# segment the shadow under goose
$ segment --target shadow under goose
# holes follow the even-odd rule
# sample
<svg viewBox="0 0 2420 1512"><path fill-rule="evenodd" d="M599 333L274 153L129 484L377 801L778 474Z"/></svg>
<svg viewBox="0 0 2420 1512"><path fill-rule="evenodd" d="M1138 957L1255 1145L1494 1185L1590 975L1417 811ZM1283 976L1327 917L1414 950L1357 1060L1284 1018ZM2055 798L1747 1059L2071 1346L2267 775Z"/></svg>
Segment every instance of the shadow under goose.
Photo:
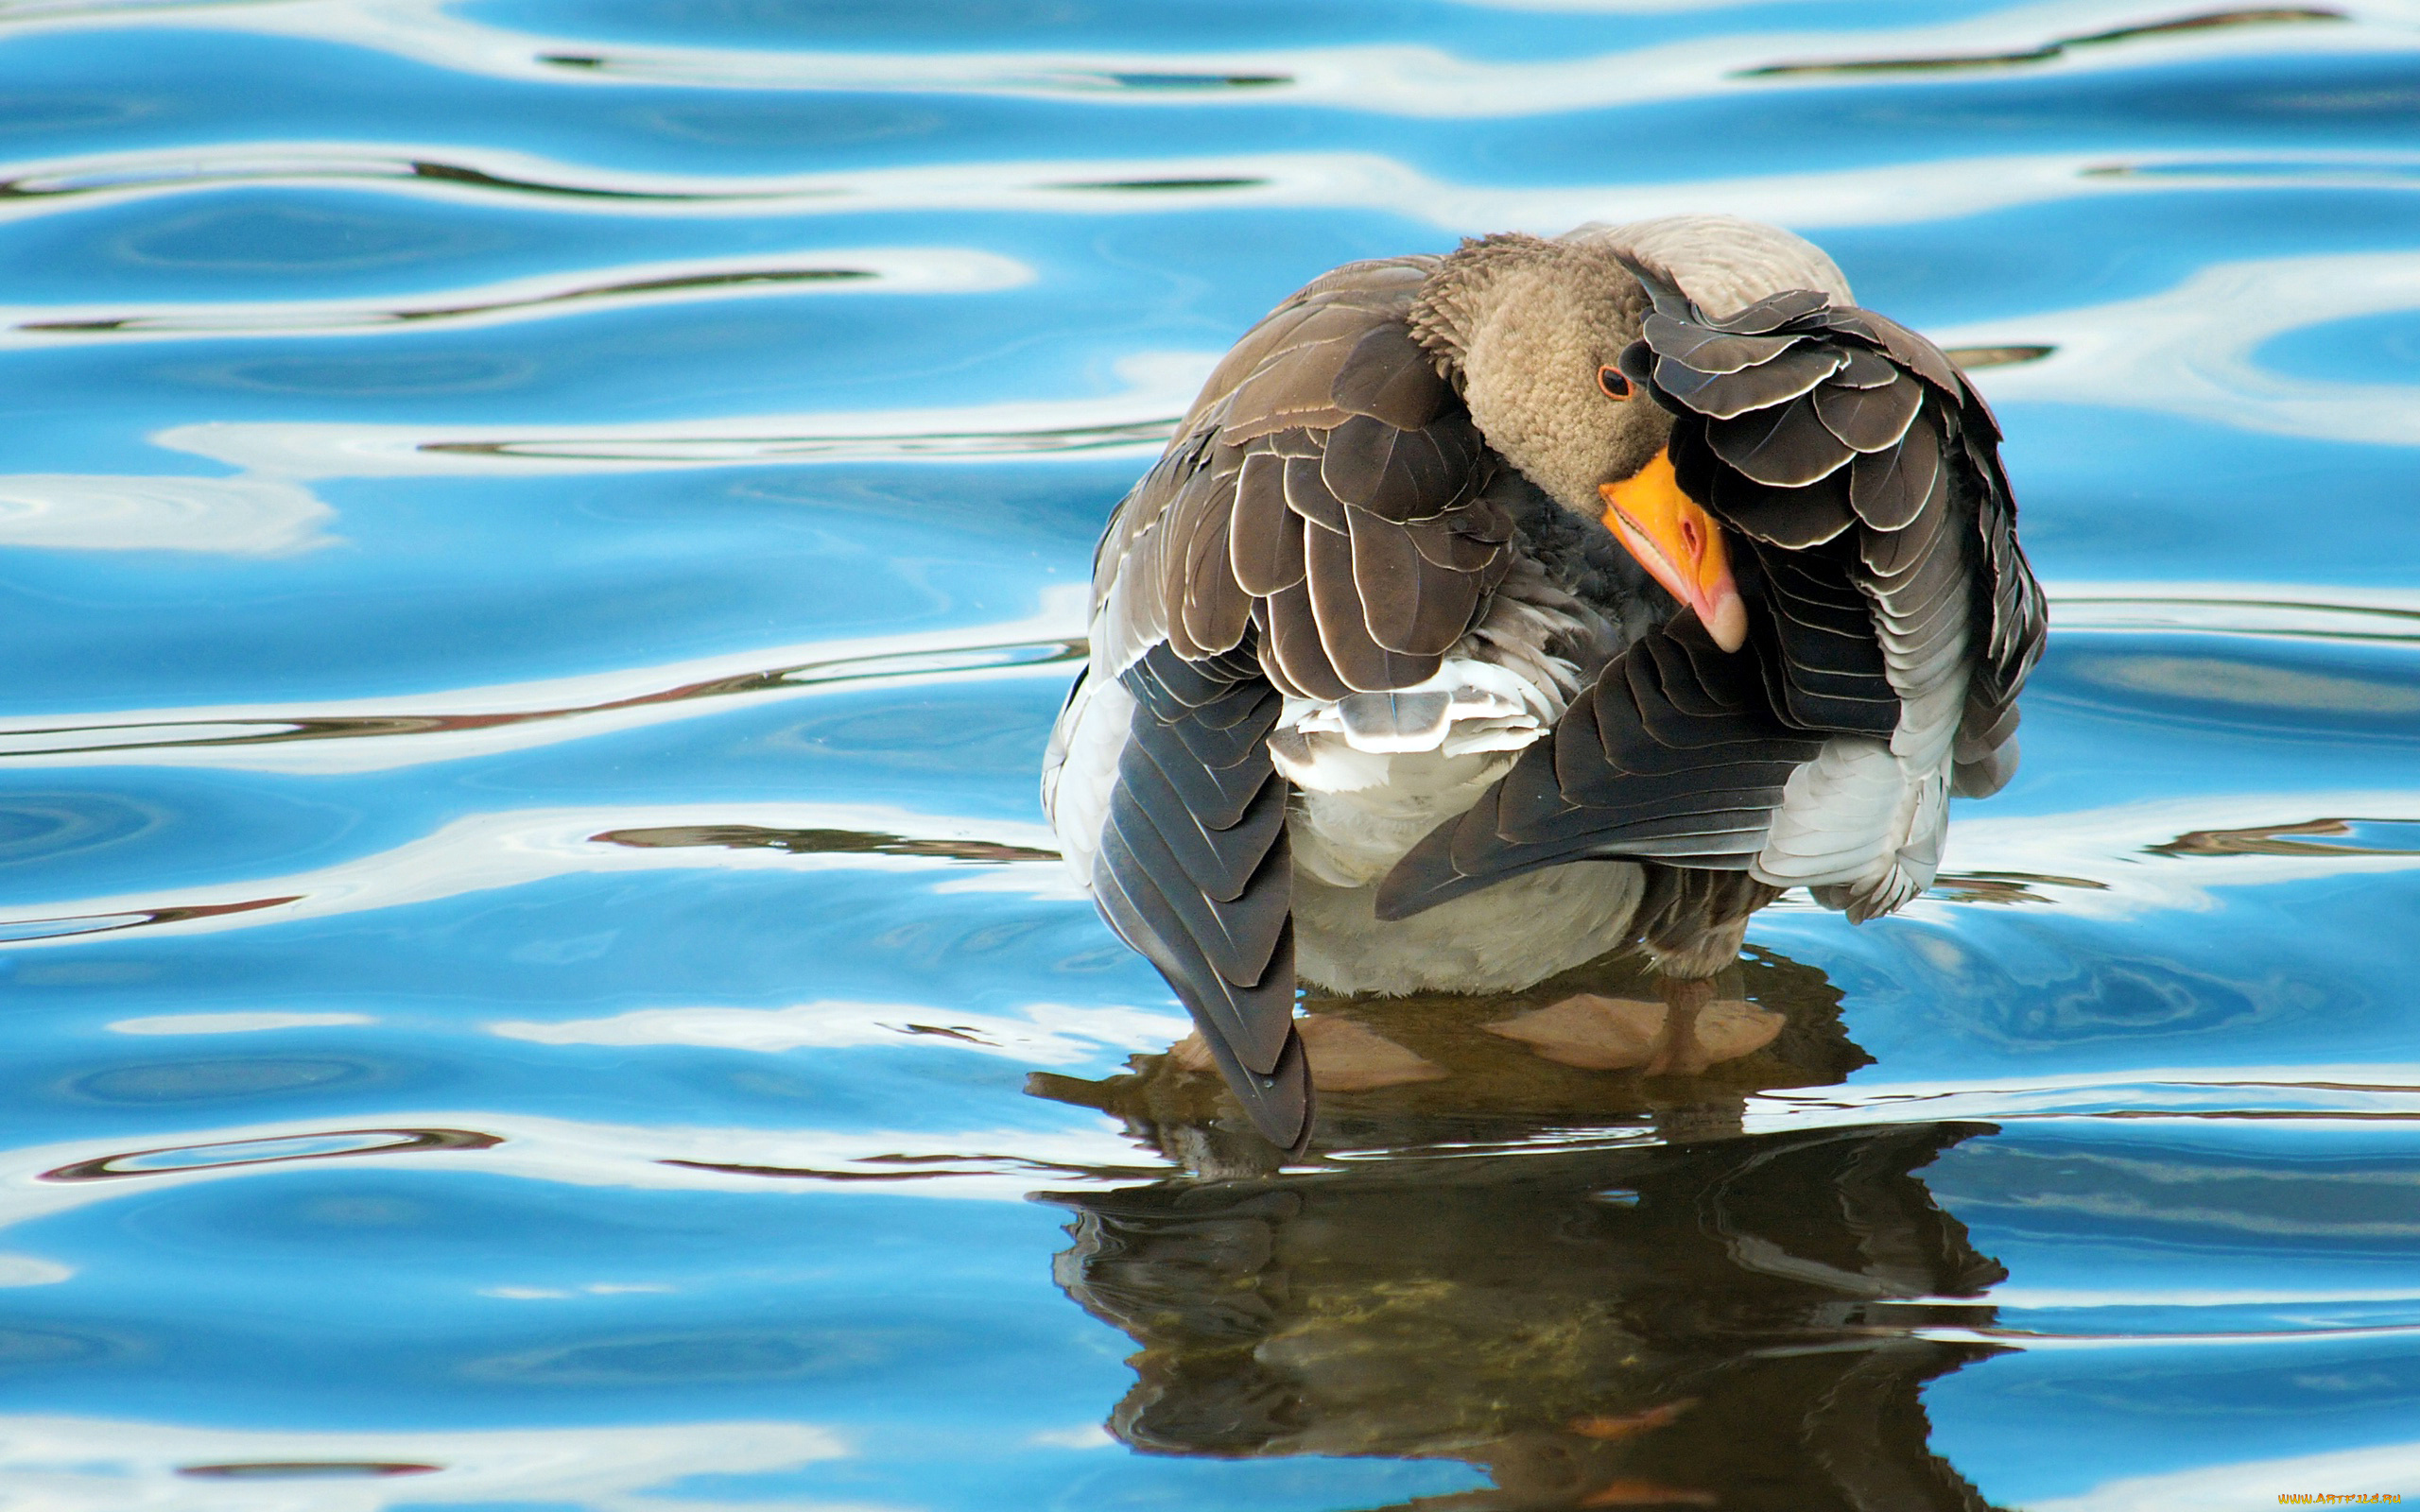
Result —
<svg viewBox="0 0 2420 1512"><path fill-rule="evenodd" d="M1390 997L1306 994L1300 1029L1321 1102L1305 1159L1323 1166L1377 1153L1533 1146L1536 1143L1689 1141L1738 1134L1747 1095L1768 1089L1834 1086L1872 1059L1848 1038L1841 1020L1841 994L1819 971L1756 946L1714 980L1716 996L1692 1025L1674 1026L1642 956L1616 953L1516 992L1478 996L1440 993ZM1028 1077L1033 1095L1101 1110L1121 1121L1130 1136L1206 1178L1271 1173L1282 1154L1260 1138L1193 1035L1159 1053L1132 1057L1126 1073L1094 1081L1044 1072ZM1687 1074L1672 1066L1677 1039L1689 1040Z"/></svg>

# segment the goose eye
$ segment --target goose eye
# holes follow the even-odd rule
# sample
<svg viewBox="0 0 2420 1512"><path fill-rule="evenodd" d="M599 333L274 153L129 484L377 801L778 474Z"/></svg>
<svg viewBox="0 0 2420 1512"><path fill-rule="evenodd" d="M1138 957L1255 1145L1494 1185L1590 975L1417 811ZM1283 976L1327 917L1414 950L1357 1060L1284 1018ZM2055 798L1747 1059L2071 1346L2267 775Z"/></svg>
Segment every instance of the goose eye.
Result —
<svg viewBox="0 0 2420 1512"><path fill-rule="evenodd" d="M1618 401L1628 400L1634 390L1631 380L1614 366L1606 365L1598 369L1597 379L1601 391L1609 398Z"/></svg>

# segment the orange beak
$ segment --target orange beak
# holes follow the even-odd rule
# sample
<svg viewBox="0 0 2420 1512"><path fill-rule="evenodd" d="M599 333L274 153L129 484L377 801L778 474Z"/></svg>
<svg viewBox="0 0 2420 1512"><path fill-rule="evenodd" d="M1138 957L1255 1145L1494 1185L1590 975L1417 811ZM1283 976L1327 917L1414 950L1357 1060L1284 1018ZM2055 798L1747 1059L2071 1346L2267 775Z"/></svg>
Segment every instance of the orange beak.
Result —
<svg viewBox="0 0 2420 1512"><path fill-rule="evenodd" d="M1737 651L1747 638L1747 612L1729 568L1723 535L1716 521L1680 490L1668 451L1660 451L1635 476L1599 487L1607 507L1602 521L1658 582L1696 613L1712 639L1724 652Z"/></svg>

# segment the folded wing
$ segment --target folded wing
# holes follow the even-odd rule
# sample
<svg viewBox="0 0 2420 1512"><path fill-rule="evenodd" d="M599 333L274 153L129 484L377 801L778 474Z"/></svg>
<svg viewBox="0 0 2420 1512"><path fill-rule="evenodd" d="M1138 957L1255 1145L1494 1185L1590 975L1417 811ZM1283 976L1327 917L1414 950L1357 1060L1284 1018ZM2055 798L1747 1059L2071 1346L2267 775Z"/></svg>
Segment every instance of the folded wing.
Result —
<svg viewBox="0 0 2420 1512"><path fill-rule="evenodd" d="M1288 697L1337 701L1426 681L1481 613L1512 562L1511 516L1485 491L1495 464L1464 409L1405 324L1431 259L1349 266L1320 280L1264 319L1220 363L1162 459L1120 506L1096 559L1090 681L1115 684L1126 697L1072 701L1054 744L1045 799L1109 923L1167 976L1256 1125L1276 1143L1298 1149L1309 1135L1311 1088L1292 1022L1291 862L1284 826L1288 785L1272 768L1265 742ZM1081 729L1094 711L1113 728Z"/></svg>
<svg viewBox="0 0 2420 1512"><path fill-rule="evenodd" d="M1771 885L1806 885L1857 919L1893 909L1931 882L1951 792L1992 792L2014 768L2015 695L2042 648L2043 598L2014 536L2014 507L1996 453L2000 433L1982 399L1931 343L1885 318L1803 289L1774 294L1720 320L1706 317L1653 267L1638 267L1656 304L1622 368L1677 418L1669 448L1679 483L1732 533L1742 591L1755 607L1748 646L1726 657L1686 614L1627 649L1483 800L1414 848L1381 887L1381 916L1401 918L1512 875L1581 859L1619 857L1748 874Z"/></svg>

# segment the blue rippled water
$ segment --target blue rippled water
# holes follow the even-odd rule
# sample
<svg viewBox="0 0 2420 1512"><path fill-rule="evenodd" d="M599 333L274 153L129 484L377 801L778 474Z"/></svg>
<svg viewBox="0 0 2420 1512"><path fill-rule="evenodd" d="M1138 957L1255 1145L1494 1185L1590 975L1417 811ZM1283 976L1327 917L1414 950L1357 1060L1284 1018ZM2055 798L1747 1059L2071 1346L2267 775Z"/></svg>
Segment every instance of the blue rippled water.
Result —
<svg viewBox="0 0 2420 1512"><path fill-rule="evenodd" d="M2404 0L2290 8L1619 0L1295 4L750 0L13 0L0 4L0 595L9 672L0 702L0 1507L622 1509L1361 1508L2247 1509L2303 1493L2420 1495L2420 9ZM1759 918L1737 988L1790 1027L1695 1085L1571 1071L1475 1029L1501 1007L1411 1003L1384 1019L1443 1078L1331 1098L1311 1162L1272 1173L1167 1050L1183 1016L1062 879L1032 793L1042 741L1073 668L1093 539L1219 351L1287 291L1341 260L1693 208L1773 218L1823 241L1870 303L1957 348L2001 412L2028 543L2056 602L2014 787L1960 812L1936 893L1867 927L1788 902Z"/></svg>

